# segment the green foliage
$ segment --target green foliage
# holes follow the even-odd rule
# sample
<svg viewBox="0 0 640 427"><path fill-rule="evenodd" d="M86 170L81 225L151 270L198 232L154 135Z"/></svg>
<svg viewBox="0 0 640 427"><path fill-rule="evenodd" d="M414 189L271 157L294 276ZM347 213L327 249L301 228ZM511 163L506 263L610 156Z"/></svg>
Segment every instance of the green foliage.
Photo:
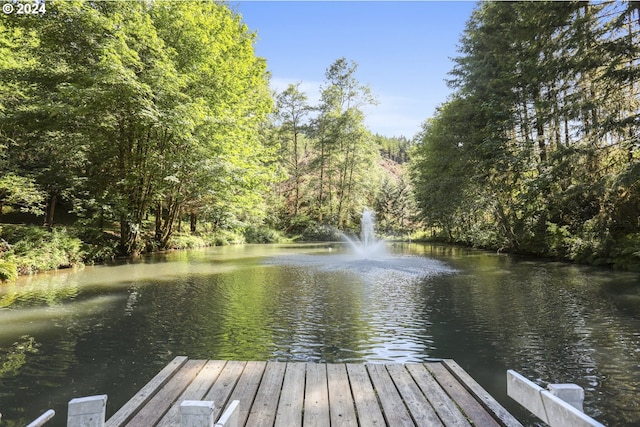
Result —
<svg viewBox="0 0 640 427"><path fill-rule="evenodd" d="M609 261L614 267L627 270L640 271L640 233L636 233L632 234L626 235L617 241L612 243L611 248L612 250L609 254Z"/></svg>
<svg viewBox="0 0 640 427"><path fill-rule="evenodd" d="M404 136L396 137L386 137L376 134L374 138L382 157L393 161L399 164L402 164L408 162L411 148L411 141Z"/></svg>
<svg viewBox="0 0 640 427"><path fill-rule="evenodd" d="M0 177L0 218L4 205L10 205L19 206L21 211L36 214L42 214L43 193L37 187L31 179L11 173L8 173Z"/></svg>
<svg viewBox="0 0 640 427"><path fill-rule="evenodd" d="M472 110L458 97L438 109L436 118L424 123L418 142L414 147L411 155L412 159L410 171L418 206L422 219L427 223L442 229L453 239L454 228L462 222L462 212L468 211L469 201L468 195L473 183L473 162L468 153L468 146L472 136L468 127L473 116ZM482 204L482 200L475 200L476 207Z"/></svg>
<svg viewBox="0 0 640 427"><path fill-rule="evenodd" d="M174 233L168 243L166 248L178 250L187 249L201 248L213 246L223 246L233 244L238 244L245 243L245 237L237 233L225 230L219 230L221 231L202 233L197 235L181 233Z"/></svg>
<svg viewBox="0 0 640 427"><path fill-rule="evenodd" d="M69 267L82 264L83 257L82 242L77 238L70 235L66 229L55 229L51 232L36 226L7 226L3 227L3 238L11 245L11 249L5 254L6 258L16 264L20 274L30 274L60 268Z"/></svg>
<svg viewBox="0 0 640 427"><path fill-rule="evenodd" d="M567 255L567 251L571 244L572 236L568 226L567 225L561 226L547 221L547 241L549 246L548 255L563 257Z"/></svg>
<svg viewBox="0 0 640 427"><path fill-rule="evenodd" d="M281 243L286 241L285 237L280 232L265 226L250 226L245 229L244 234L245 239L247 243Z"/></svg>
<svg viewBox="0 0 640 427"><path fill-rule="evenodd" d="M210 246L209 242L200 236L190 235L191 234L174 233L170 239L167 245L167 249L187 249L200 248Z"/></svg>
<svg viewBox="0 0 640 427"><path fill-rule="evenodd" d="M17 279L18 275L18 268L17 264L13 261L8 260L0 259L0 281L12 281Z"/></svg>
<svg viewBox="0 0 640 427"><path fill-rule="evenodd" d="M83 258L82 262L85 264L91 264L98 263L115 259L118 253L119 238L112 233L105 232L100 230L88 227L82 227L71 230L72 234L82 241L82 250Z"/></svg>
<svg viewBox="0 0 640 427"><path fill-rule="evenodd" d="M99 222L116 221L120 228L118 253L129 254L142 251L149 224L145 220L150 213L156 213L155 240L165 247L183 214L210 220L224 210L227 224L240 224L263 216L262 195L273 176L272 151L263 144L259 132L272 106L265 60L254 55L254 36L238 16L222 3L193 1L173 2L100 2L53 0L47 3L47 13L27 19L5 15L0 23L0 146L0 172L21 170L46 192L48 225L52 226L56 206L60 199L86 218L97 217ZM42 213L43 201L26 200L23 181L0 182L0 204L17 204ZM95 259L108 258L110 253L94 253Z"/></svg>
<svg viewBox="0 0 640 427"><path fill-rule="evenodd" d="M414 200L410 183L408 178L403 172L397 176L387 175L383 180L378 193L376 197L374 205L376 214L377 228L380 232L393 235L407 235L413 227L415 218L417 211Z"/></svg>
<svg viewBox="0 0 640 427"><path fill-rule="evenodd" d="M300 85L291 85L277 96L276 113L270 139L277 152L280 170L285 176L274 188L276 195L272 199L271 213L276 219L269 220L269 225L283 228L290 234L303 235L305 239L312 238L327 239L333 234L331 227L346 230L356 226L363 209L374 205L385 175L396 182L396 171L385 170L385 164L397 165L407 160L409 142L404 138L387 138L371 135L364 125L363 107L376 103L368 86L360 84L356 78L357 64L344 58L339 58L328 67L325 73L325 82L321 88L319 106L307 105L307 95L300 91ZM408 212L403 212L398 223L407 224ZM317 224L327 225L326 229Z"/></svg>
<svg viewBox="0 0 640 427"><path fill-rule="evenodd" d="M636 261L640 189L637 134L640 68L640 23L637 6L631 3L573 2L484 2L474 11L461 40L461 56L456 59L450 84L457 91L424 126L419 142L412 153L412 178L421 215L426 225L442 231L453 241L523 253L558 257L597 264L630 266Z"/></svg>
<svg viewBox="0 0 640 427"><path fill-rule="evenodd" d="M240 16L223 3L192 0L178 2L148 1L91 2L82 0L52 0L47 2L47 13L23 20L13 13L0 20L0 213L4 204L45 215L44 222L51 230L59 207L70 208L82 224L101 230L75 229L83 248L72 248L56 228L52 234L22 239L12 250L20 253L20 271L29 272L52 267L36 264L38 238L54 263L65 265L76 262L81 252L85 262L96 262L142 251L244 241L275 241L281 237L263 226L325 238L332 234L331 227L349 228L356 225L363 207L374 205L382 174L380 170L381 156L400 163L406 161L409 142L405 138L391 139L371 136L364 126L363 106L374 102L368 87L356 81L357 64L342 57L328 67L319 106L309 106L305 95L295 84L277 97L276 123L267 122L274 104L269 87L266 61L254 54L255 34L246 27ZM172 238L175 231L188 217L193 235L205 224L211 224L213 234L201 235L204 241L183 235ZM395 211L385 211L391 228L406 227L404 210L397 225L391 222Z"/></svg>
<svg viewBox="0 0 640 427"><path fill-rule="evenodd" d="M297 240L302 241L338 241L342 240L342 236L339 230L334 227L316 223L318 222L311 222L302 232L298 237Z"/></svg>
<svg viewBox="0 0 640 427"><path fill-rule="evenodd" d="M206 238L211 246L222 246L232 244L240 244L244 243L244 236L235 231L227 230L219 230L213 233L208 233Z"/></svg>

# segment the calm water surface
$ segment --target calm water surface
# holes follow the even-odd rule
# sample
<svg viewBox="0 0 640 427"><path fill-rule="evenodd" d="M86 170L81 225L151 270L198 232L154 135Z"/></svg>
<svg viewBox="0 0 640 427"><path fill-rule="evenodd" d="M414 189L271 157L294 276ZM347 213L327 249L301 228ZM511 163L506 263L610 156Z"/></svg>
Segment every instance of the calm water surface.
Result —
<svg viewBox="0 0 640 427"><path fill-rule="evenodd" d="M91 267L21 279L16 284L0 285L0 410L3 426L23 426L50 407L58 413L49 426L65 426L67 400L87 395L108 394L108 417L176 355L186 355L192 358L333 362L414 362L436 357L453 358L527 426L536 422L506 396L506 369L514 369L544 386L550 382L574 382L586 388L585 412L610 426L640 425L640 275L518 258L448 247L414 244L391 245L389 258L362 260L349 255L340 245L242 246L163 254L120 265Z"/></svg>

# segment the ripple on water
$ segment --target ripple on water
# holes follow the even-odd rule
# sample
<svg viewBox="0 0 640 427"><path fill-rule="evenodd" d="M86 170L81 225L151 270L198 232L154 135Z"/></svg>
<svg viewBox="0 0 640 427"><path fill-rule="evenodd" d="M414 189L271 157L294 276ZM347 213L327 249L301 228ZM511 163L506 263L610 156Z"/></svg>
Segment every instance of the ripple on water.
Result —
<svg viewBox="0 0 640 427"><path fill-rule="evenodd" d="M291 265L317 269L321 271L351 272L367 279L386 280L399 277L403 278L418 279L438 275L455 273L456 270L437 260L419 256L401 255L387 255L365 258L359 255L342 253L330 255L312 255L300 254L272 257L265 260L266 265Z"/></svg>

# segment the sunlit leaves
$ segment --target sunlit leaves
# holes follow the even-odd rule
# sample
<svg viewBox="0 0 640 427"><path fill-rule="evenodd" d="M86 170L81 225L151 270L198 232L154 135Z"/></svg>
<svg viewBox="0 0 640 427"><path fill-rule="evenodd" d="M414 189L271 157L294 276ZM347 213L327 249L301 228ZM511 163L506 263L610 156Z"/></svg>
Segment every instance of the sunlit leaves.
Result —
<svg viewBox="0 0 640 427"><path fill-rule="evenodd" d="M35 184L31 179L11 173L0 176L0 216L5 205L18 207L21 211L38 214L42 213L43 201L44 200L43 193Z"/></svg>
<svg viewBox="0 0 640 427"><path fill-rule="evenodd" d="M638 222L634 211L639 193L637 182L624 177L635 176L638 152L638 106L640 102L639 65L640 15L635 2L484 2L474 11L461 40L460 57L456 58L450 85L458 91L427 126L415 158L414 176L423 215L432 224L445 228L451 223L457 228L450 238L526 252L545 253L552 245L554 254L572 256L596 251L607 258L606 250L626 233L638 233ZM601 243L586 250L576 248L579 241L594 241L594 230ZM491 243L477 232L493 226L495 234ZM438 202L446 194L456 194L449 206ZM552 233L548 230L565 230L571 235ZM582 232L590 238L581 239ZM560 246L558 236L564 240Z"/></svg>
<svg viewBox="0 0 640 427"><path fill-rule="evenodd" d="M53 1L47 7L47 14L28 20L0 21L0 49L9 54L0 59L0 71L3 78L0 84L0 133L9 138L5 167L32 173L48 185L47 192L78 200L79 211L90 216L92 211L112 213L121 226L121 250L126 253L137 252L146 216L155 209L163 242L170 236L175 219L187 212L208 211L205 205L235 203L250 211L267 177L269 154L258 139L258 130L271 108L265 60L255 57L253 49L254 36L227 6L213 2L147 2L131 1L113 2ZM45 162L56 166L57 176L45 167ZM9 106L13 108L9 117L1 115Z"/></svg>

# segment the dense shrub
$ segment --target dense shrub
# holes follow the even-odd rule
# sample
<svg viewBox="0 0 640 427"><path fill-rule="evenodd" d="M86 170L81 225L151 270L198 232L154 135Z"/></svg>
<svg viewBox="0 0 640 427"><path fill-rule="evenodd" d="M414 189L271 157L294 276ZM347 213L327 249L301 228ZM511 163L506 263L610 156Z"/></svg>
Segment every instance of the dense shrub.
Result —
<svg viewBox="0 0 640 427"><path fill-rule="evenodd" d="M0 260L0 281L8 281L15 280L18 276L18 270L17 265L14 261L8 260Z"/></svg>
<svg viewBox="0 0 640 427"><path fill-rule="evenodd" d="M222 246L232 244L240 244L245 242L245 238L241 235L228 231L217 231L219 232L208 233L192 234L174 233L167 244L166 249L188 249L215 246Z"/></svg>
<svg viewBox="0 0 640 427"><path fill-rule="evenodd" d="M65 228L55 229L50 232L43 228L34 226L4 226L2 231L3 237L10 245L10 249L4 256L16 263L19 274L32 274L37 272L83 264L82 240L70 235Z"/></svg>
<svg viewBox="0 0 640 427"><path fill-rule="evenodd" d="M312 223L307 226L298 240L309 241L338 241L342 240L342 235L338 230L331 226L314 223Z"/></svg>
<svg viewBox="0 0 640 427"><path fill-rule="evenodd" d="M297 214L290 218L286 227L287 232L293 235L302 235L309 226L317 224L317 222L305 215L301 214Z"/></svg>
<svg viewBox="0 0 640 427"><path fill-rule="evenodd" d="M277 243L282 242L286 240L283 235L279 232L268 227L264 226L250 226L245 229L244 234L245 241L248 243Z"/></svg>
<svg viewBox="0 0 640 427"><path fill-rule="evenodd" d="M99 263L109 260L113 260L118 254L119 239L116 235L93 228L87 227L75 228L75 234L82 242L82 249L84 256L84 264L90 264Z"/></svg>
<svg viewBox="0 0 640 427"><path fill-rule="evenodd" d="M205 240L209 243L210 246L222 246L232 244L241 244L246 242L244 236L236 232L230 231L217 231L212 233L208 233L204 235Z"/></svg>
<svg viewBox="0 0 640 427"><path fill-rule="evenodd" d="M188 234L174 233L167 243L167 249L190 249L203 247L210 246L207 241L203 238L199 236Z"/></svg>

